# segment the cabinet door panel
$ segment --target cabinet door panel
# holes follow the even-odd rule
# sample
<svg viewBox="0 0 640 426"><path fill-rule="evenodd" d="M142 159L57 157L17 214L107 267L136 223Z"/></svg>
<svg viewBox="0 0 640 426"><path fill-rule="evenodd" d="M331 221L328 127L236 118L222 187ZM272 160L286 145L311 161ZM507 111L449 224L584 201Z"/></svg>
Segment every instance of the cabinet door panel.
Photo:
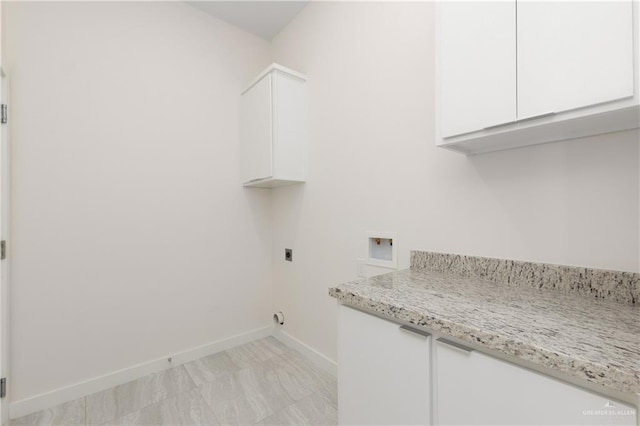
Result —
<svg viewBox="0 0 640 426"><path fill-rule="evenodd" d="M274 174L279 178L293 178L304 179L305 173L305 166L307 131L307 111L305 82L282 73L276 71L273 75L273 96L274 100L273 119L274 126L273 131L273 154Z"/></svg>
<svg viewBox="0 0 640 426"><path fill-rule="evenodd" d="M436 345L437 385L437 407L438 425L531 425L600 425L604 424L623 425L636 425L632 407L616 402L612 402L601 396L535 372L474 351L467 352L437 341ZM607 414L610 410L618 414Z"/></svg>
<svg viewBox="0 0 640 426"><path fill-rule="evenodd" d="M516 117L516 5L514 0L503 2L441 2L439 12L439 64L441 123L441 134L444 138L479 130L484 128L514 121Z"/></svg>
<svg viewBox="0 0 640 426"><path fill-rule="evenodd" d="M342 305L339 308L338 346L338 379L339 425L389 425L430 424L430 338L401 329L399 325Z"/></svg>
<svg viewBox="0 0 640 426"><path fill-rule="evenodd" d="M522 119L551 112L558 112L633 96L633 25L632 2L628 1L591 2L582 1L574 2L536 2L530 1L518 2L517 18L518 118Z"/></svg>
<svg viewBox="0 0 640 426"><path fill-rule="evenodd" d="M242 175L242 182L271 177L273 173L272 168L272 98L271 94L272 86L272 75L267 75L242 95L241 153Z"/></svg>

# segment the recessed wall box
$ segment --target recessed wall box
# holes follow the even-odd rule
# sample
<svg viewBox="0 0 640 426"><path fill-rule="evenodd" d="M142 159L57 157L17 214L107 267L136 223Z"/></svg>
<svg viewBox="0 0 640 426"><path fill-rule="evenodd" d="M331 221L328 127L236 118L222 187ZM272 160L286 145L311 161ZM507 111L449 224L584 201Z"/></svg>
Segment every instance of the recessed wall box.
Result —
<svg viewBox="0 0 640 426"><path fill-rule="evenodd" d="M397 237L395 232L379 232L369 231L366 233L367 237L367 250L368 248L367 264L386 268L397 269Z"/></svg>

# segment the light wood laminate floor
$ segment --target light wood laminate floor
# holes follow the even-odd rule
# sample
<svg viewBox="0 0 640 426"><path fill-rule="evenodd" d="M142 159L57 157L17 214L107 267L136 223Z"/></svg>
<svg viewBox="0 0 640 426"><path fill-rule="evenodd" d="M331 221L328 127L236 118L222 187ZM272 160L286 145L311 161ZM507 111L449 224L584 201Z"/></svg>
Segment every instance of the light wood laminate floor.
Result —
<svg viewBox="0 0 640 426"><path fill-rule="evenodd" d="M301 354L287 347L273 337L268 337L176 367L157 373L48 409L9 422L10 426L37 425L265 425L337 425L337 387L335 378L314 366Z"/></svg>

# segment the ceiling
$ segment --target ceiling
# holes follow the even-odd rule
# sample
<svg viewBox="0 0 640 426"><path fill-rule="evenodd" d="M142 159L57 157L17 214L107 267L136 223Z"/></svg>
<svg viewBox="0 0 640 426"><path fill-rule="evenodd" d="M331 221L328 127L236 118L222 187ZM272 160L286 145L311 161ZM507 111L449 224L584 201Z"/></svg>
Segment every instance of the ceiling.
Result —
<svg viewBox="0 0 640 426"><path fill-rule="evenodd" d="M235 0L237 1L188 1L189 4L224 21L239 27L269 41L277 34L308 4L309 0L269 1L270 0L254 1Z"/></svg>

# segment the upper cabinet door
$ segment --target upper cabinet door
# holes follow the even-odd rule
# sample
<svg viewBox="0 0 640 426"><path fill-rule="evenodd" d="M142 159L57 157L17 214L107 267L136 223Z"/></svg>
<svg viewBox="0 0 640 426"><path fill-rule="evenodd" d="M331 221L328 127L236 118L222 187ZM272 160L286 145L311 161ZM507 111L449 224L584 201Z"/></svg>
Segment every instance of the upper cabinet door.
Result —
<svg viewBox="0 0 640 426"><path fill-rule="evenodd" d="M242 182L248 182L273 176L272 143L272 75L268 74L242 95L241 156L241 164Z"/></svg>
<svg viewBox="0 0 640 426"><path fill-rule="evenodd" d="M516 1L502 2L441 2L439 13L439 65L441 128L441 137L445 138L511 122L516 118Z"/></svg>
<svg viewBox="0 0 640 426"><path fill-rule="evenodd" d="M550 1L540 2L528 1L518 2L517 10L518 78L518 119L524 119L549 113L564 111L633 96L633 27L632 0L601 2L558 2Z"/></svg>

